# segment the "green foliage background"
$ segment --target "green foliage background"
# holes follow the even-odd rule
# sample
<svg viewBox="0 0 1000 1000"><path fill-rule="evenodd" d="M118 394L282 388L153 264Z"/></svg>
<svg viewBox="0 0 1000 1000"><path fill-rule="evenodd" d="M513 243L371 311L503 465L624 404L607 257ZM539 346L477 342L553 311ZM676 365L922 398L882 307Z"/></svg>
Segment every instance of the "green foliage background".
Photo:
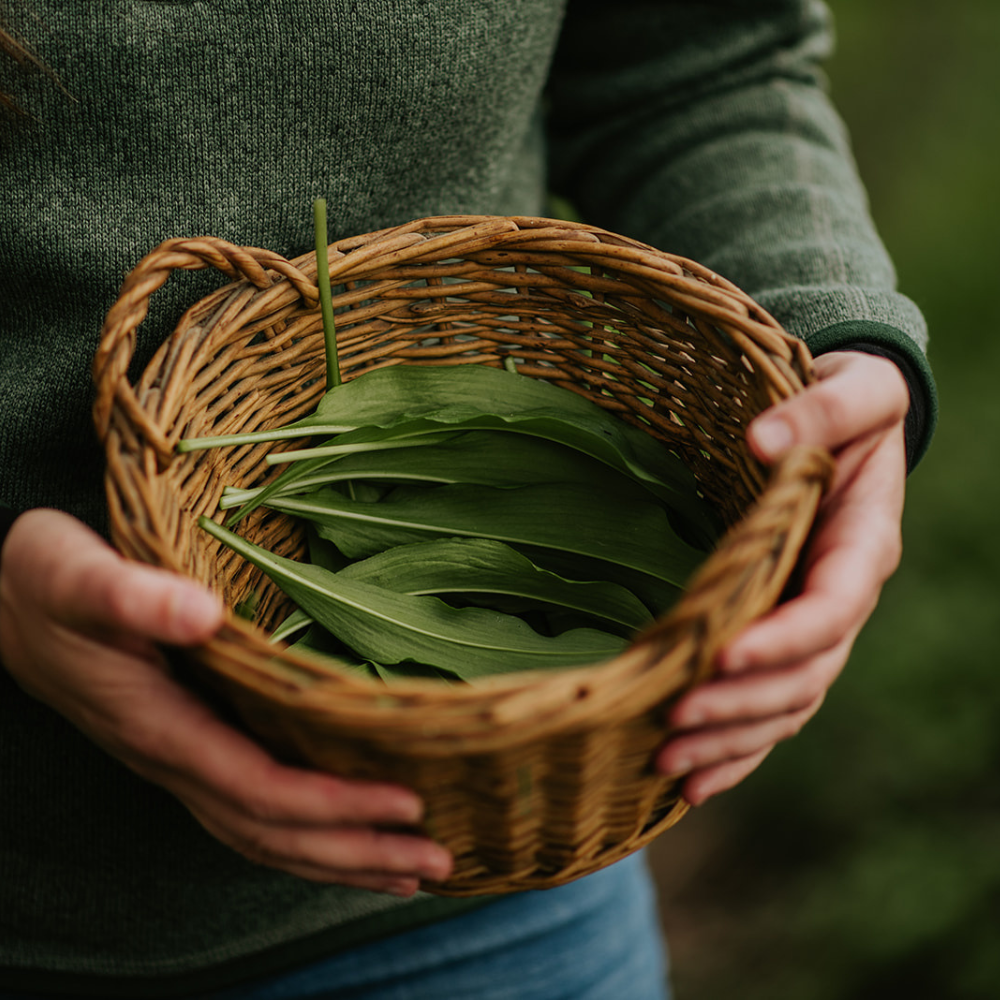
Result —
<svg viewBox="0 0 1000 1000"><path fill-rule="evenodd" d="M994 0L831 0L839 35L838 53L829 68L833 97L848 123L876 221L897 265L901 288L923 308L932 333L931 359L940 390L941 422L930 452L910 479L904 527L905 558L821 712L795 740L783 745L739 788L705 805L660 839L653 848L679 1000L853 1000L905 994L910 1000L984 1000L1000 996L1000 538L997 515L1000 449L1000 298L997 294L1000 222L1000 5Z"/></svg>

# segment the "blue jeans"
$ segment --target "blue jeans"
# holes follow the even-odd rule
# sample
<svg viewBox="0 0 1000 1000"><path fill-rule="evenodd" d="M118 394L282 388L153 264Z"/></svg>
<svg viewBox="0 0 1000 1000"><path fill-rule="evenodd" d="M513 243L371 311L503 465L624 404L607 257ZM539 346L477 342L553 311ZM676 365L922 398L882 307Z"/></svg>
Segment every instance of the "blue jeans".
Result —
<svg viewBox="0 0 1000 1000"><path fill-rule="evenodd" d="M666 965L653 887L642 853L594 875L554 890L509 896L472 912L391 937L254 986L211 994L205 1000L441 1000L667 1000Z"/></svg>
<svg viewBox="0 0 1000 1000"><path fill-rule="evenodd" d="M598 873L557 889L512 895L470 912L380 940L274 977L202 996L200 1000L469 1000L668 1000L666 962L652 881L641 852ZM0 993L0 1000L21 1000L14 995Z"/></svg>

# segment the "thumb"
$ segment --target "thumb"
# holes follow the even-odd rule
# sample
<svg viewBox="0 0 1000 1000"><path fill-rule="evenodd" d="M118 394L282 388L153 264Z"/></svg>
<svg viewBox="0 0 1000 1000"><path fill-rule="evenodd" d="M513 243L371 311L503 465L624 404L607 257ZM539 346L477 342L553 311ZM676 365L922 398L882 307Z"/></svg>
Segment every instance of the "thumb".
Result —
<svg viewBox="0 0 1000 1000"><path fill-rule="evenodd" d="M767 409L748 426L747 435L751 448L765 462L774 462L795 445L819 445L835 451L850 442L877 431L886 429L903 420L909 404L909 394L905 380L896 365L884 358L859 352L835 352L817 357L815 365L819 380L797 395Z"/></svg>
<svg viewBox="0 0 1000 1000"><path fill-rule="evenodd" d="M222 624L223 611L220 598L198 583L174 573L126 560L84 524L58 511L37 511L23 516L22 534L32 531L33 542L27 549L35 552L36 578L52 617L66 626L88 633L128 633L168 644L191 645L207 639Z"/></svg>

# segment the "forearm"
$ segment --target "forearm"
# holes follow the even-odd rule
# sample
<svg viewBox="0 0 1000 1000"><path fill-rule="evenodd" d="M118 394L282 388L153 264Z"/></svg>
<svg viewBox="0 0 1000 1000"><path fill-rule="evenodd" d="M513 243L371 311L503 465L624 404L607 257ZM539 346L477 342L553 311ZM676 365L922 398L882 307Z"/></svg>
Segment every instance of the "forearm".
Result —
<svg viewBox="0 0 1000 1000"><path fill-rule="evenodd" d="M896 290L894 269L875 230L841 122L826 96L820 64L831 48L829 26L819 5L792 0L770 3L670 3L634 0L616 5L616 18L607 18L604 5L578 0L571 2L550 91L551 165L554 185L591 221L701 262L738 284L817 352L866 346L901 360L915 402L910 435L911 465L922 455L933 429L936 406L933 382L925 356L926 328L919 310Z"/></svg>

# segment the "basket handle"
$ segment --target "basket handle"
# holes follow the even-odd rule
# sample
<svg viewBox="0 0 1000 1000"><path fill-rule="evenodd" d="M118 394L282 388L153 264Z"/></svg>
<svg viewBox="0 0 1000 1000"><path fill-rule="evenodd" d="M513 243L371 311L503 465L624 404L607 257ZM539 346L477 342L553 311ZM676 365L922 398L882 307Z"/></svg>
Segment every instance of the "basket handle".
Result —
<svg viewBox="0 0 1000 1000"><path fill-rule="evenodd" d="M309 305L315 305L318 300L317 284L281 255L264 249L239 246L211 236L191 239L177 238L166 240L145 256L125 278L116 301L106 315L91 373L97 391L92 416L102 444L108 436L114 406L120 406L162 457L171 451L160 430L151 423L138 401L127 375L136 344L136 331L147 315L150 296L163 285L174 270L196 270L213 267L234 280L245 279L261 290L271 286L273 272L285 276Z"/></svg>

